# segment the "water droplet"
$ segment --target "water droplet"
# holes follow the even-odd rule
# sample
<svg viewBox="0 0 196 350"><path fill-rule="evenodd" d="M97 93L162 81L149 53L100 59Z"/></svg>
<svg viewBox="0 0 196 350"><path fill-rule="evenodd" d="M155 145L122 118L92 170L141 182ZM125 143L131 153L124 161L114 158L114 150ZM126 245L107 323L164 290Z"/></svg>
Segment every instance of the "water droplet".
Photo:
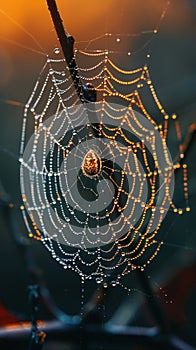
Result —
<svg viewBox="0 0 196 350"><path fill-rule="evenodd" d="M57 46L55 49L54 47L54 52L55 54L59 54L60 52L60 50Z"/></svg>
<svg viewBox="0 0 196 350"><path fill-rule="evenodd" d="M37 113L34 117L36 121L37 120L40 118L40 114L37 115Z"/></svg>
<svg viewBox="0 0 196 350"><path fill-rule="evenodd" d="M97 284L98 284L102 283L103 279L101 278L96 278L96 280Z"/></svg>

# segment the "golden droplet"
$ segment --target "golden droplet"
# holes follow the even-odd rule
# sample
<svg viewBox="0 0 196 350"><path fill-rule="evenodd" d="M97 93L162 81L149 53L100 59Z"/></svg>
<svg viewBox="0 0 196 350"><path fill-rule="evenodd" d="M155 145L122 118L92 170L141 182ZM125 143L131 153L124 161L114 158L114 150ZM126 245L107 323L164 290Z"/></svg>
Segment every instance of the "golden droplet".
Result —
<svg viewBox="0 0 196 350"><path fill-rule="evenodd" d="M82 169L83 173L87 176L94 176L98 174L101 169L101 161L99 157L98 156L95 151L91 150L89 150L85 156L82 165Z"/></svg>

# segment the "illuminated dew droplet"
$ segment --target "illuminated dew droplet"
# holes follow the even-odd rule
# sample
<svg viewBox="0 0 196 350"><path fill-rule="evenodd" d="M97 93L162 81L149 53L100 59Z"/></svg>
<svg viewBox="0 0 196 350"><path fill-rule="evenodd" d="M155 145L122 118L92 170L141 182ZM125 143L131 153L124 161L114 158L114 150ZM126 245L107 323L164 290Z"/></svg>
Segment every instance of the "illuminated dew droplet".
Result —
<svg viewBox="0 0 196 350"><path fill-rule="evenodd" d="M116 40L116 42L120 42L120 38L118 37Z"/></svg>
<svg viewBox="0 0 196 350"><path fill-rule="evenodd" d="M85 156L82 165L82 170L85 175L90 176L94 176L98 174L101 169L101 161L99 157L98 156L95 151L91 150L89 150Z"/></svg>
<svg viewBox="0 0 196 350"><path fill-rule="evenodd" d="M55 49L54 47L54 52L55 54L59 54L60 52L60 50L57 46Z"/></svg>

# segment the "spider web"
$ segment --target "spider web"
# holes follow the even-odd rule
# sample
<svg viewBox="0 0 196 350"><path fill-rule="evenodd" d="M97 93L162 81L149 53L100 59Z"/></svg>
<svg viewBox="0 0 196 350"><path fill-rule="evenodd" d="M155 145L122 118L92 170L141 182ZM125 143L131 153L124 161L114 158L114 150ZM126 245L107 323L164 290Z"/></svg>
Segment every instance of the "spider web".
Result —
<svg viewBox="0 0 196 350"><path fill-rule="evenodd" d="M62 265L64 269L70 269L80 275L82 279L96 278L98 284L110 278L119 284L121 277L138 268L142 271L157 255L163 242L157 238L161 224L168 210L183 214L183 209L177 209L172 200L174 183L173 174L179 167L183 171L186 211L190 210L188 203L187 165L183 163L183 151L179 146L179 155L173 163L167 146L169 121L174 123L179 137L179 125L175 114L168 115L158 97L152 81L147 61L135 69L122 69L118 63L118 50L107 49L100 50L89 48L97 39L89 42L85 49L75 49L75 58L78 64L78 72L85 91L97 94L97 102L81 104L69 71L64 59L60 57L61 51L56 47L53 56L48 58L39 76L29 100L25 107L21 143L20 159L21 165L21 188L23 203L21 209L30 237L41 241L51 253L52 257ZM108 33L101 38L111 39L113 35ZM28 134L30 127L34 134L29 138ZM158 30L153 30L150 34L156 34ZM121 41L118 35L115 42ZM128 50L127 57L132 54ZM147 52L147 59L151 56Z"/></svg>

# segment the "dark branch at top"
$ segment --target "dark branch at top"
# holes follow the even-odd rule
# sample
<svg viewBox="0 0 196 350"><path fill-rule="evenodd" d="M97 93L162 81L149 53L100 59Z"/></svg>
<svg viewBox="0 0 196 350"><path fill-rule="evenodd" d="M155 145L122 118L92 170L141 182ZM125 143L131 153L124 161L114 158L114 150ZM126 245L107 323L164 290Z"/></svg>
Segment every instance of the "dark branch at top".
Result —
<svg viewBox="0 0 196 350"><path fill-rule="evenodd" d="M57 35L66 61L71 75L74 83L74 85L81 102L84 102L83 89L82 83L78 72L78 67L77 67L74 55L74 38L66 32L56 4L55 0L46 0L47 2L48 8L50 12Z"/></svg>

